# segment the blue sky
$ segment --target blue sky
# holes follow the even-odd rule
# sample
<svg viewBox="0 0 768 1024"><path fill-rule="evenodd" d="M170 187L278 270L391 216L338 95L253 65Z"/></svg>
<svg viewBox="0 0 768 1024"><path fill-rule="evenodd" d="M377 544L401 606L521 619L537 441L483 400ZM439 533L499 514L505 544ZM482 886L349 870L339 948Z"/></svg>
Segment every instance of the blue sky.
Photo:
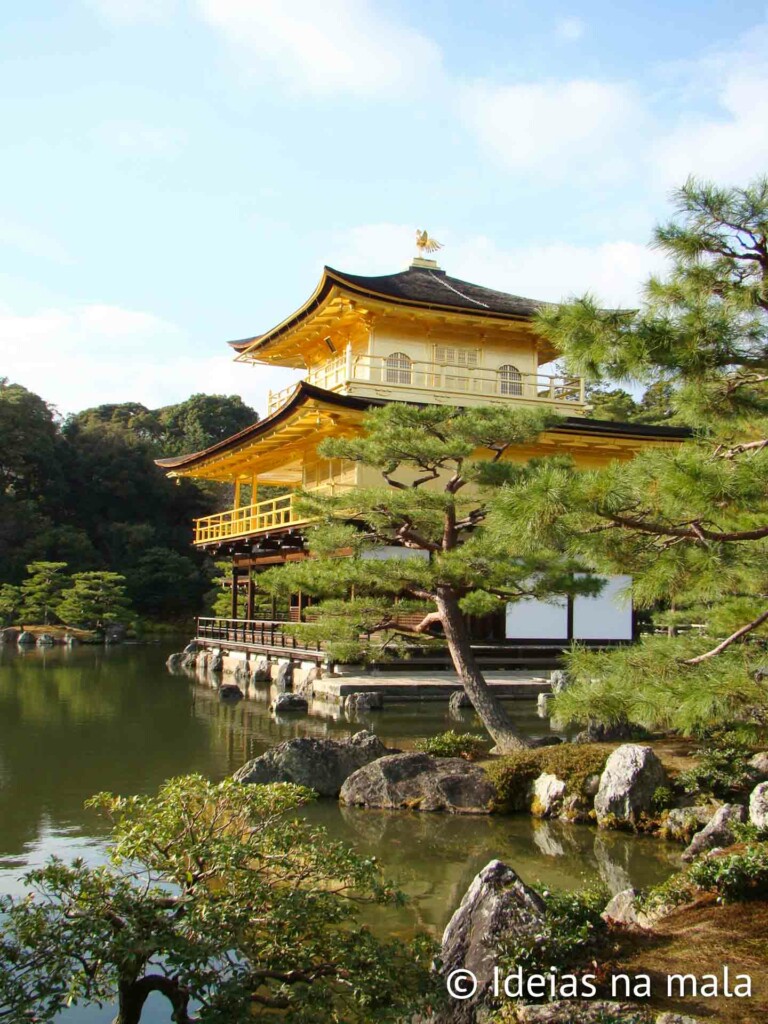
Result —
<svg viewBox="0 0 768 1024"><path fill-rule="evenodd" d="M409 263L415 227L426 227L445 244L440 263L453 275L537 298L555 299L591 290L608 302L633 302L642 281L660 261L646 246L653 224L668 215L668 191L690 173L734 184L768 171L768 9L765 3L683 2L525 4L521 2L365 0L27 0L0 11L0 374L27 385L66 412L101 402L139 400L151 406L182 399L195 391L235 393L262 408L267 388L286 384L291 374L233 365L224 341L264 331L310 295L324 262L356 273L393 273Z"/></svg>

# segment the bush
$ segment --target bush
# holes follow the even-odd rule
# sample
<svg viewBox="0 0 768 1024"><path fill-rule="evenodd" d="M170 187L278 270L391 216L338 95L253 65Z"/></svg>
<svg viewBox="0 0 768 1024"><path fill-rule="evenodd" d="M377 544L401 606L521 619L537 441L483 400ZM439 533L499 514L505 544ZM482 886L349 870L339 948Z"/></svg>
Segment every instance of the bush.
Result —
<svg viewBox="0 0 768 1024"><path fill-rule="evenodd" d="M504 972L522 967L524 976L536 973L549 974L551 969L565 969L573 973L594 960L607 933L607 927L600 916L609 898L609 891L602 886L598 885L575 891L544 891L542 895L546 905L543 926L533 934L526 932L509 938L499 947L498 958L499 964Z"/></svg>
<svg viewBox="0 0 768 1024"><path fill-rule="evenodd" d="M718 856L712 856L695 862L689 870L689 878L698 888L716 893L725 902L734 902L768 897L768 843L754 843Z"/></svg>
<svg viewBox="0 0 768 1024"><path fill-rule="evenodd" d="M602 773L610 748L595 744L563 744L534 750L522 749L500 758L487 767L487 772L496 789L495 809L503 811L521 810L526 808L529 796L530 786L541 773L551 773L566 782L566 795L577 795L582 793L587 779L592 775Z"/></svg>
<svg viewBox="0 0 768 1024"><path fill-rule="evenodd" d="M488 743L483 736L469 733L459 734L452 730L445 732L421 741L417 745L418 749L433 756L443 758L460 757L473 762L488 752Z"/></svg>
<svg viewBox="0 0 768 1024"><path fill-rule="evenodd" d="M716 796L725 799L734 795L746 793L755 782L748 761L752 752L745 742L730 732L723 732L709 735L698 752L698 762L696 766L681 774L680 781L687 792L693 793L701 791L710 792Z"/></svg>

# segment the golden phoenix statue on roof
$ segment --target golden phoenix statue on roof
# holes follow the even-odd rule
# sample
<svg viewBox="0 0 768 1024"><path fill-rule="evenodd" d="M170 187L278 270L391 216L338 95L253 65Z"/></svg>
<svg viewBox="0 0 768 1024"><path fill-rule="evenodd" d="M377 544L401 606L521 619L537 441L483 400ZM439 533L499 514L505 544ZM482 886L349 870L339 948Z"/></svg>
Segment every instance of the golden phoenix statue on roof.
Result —
<svg viewBox="0 0 768 1024"><path fill-rule="evenodd" d="M443 247L441 243L429 236L427 230L422 230L416 229L416 242L420 257L432 253Z"/></svg>

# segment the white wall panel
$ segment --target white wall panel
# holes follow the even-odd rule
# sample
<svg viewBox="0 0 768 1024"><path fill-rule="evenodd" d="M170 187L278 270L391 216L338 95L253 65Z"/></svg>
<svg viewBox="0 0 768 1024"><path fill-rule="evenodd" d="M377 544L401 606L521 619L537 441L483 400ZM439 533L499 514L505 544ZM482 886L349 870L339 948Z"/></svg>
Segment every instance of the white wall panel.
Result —
<svg viewBox="0 0 768 1024"><path fill-rule="evenodd" d="M628 593L628 588L631 584L631 577L626 575L608 577L600 596L592 597L579 596L574 599L573 616L573 639L592 640L631 640L633 636L633 612L631 598Z"/></svg>
<svg viewBox="0 0 768 1024"><path fill-rule="evenodd" d="M567 639L568 611L566 599L559 599L554 603L547 603L531 598L527 598L514 602L508 603L506 609L506 638L511 639L520 639L563 640Z"/></svg>

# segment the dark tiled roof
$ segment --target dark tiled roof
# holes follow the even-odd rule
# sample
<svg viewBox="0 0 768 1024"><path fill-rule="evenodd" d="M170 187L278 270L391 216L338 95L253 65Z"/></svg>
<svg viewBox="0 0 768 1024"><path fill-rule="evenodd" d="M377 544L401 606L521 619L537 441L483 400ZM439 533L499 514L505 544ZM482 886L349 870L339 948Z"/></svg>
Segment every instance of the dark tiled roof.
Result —
<svg viewBox="0 0 768 1024"><path fill-rule="evenodd" d="M531 317L546 303L512 294L495 290L448 276L444 270L416 267L412 267L407 270L396 274L373 277L348 274L327 267L328 272L341 282L347 283L355 289L367 294L386 296L406 303L413 302L421 305L456 308L476 313L480 312L527 318Z"/></svg>
<svg viewBox="0 0 768 1024"><path fill-rule="evenodd" d="M389 300L406 306L460 311L469 314L508 319L527 320L548 303L488 288L448 276L444 271L430 268L414 267L396 274L371 277L349 274L325 266L321 280L312 297L298 310L279 325L264 334L227 343L239 353L252 346L257 349L287 331L310 315L322 302L334 286L354 295Z"/></svg>

